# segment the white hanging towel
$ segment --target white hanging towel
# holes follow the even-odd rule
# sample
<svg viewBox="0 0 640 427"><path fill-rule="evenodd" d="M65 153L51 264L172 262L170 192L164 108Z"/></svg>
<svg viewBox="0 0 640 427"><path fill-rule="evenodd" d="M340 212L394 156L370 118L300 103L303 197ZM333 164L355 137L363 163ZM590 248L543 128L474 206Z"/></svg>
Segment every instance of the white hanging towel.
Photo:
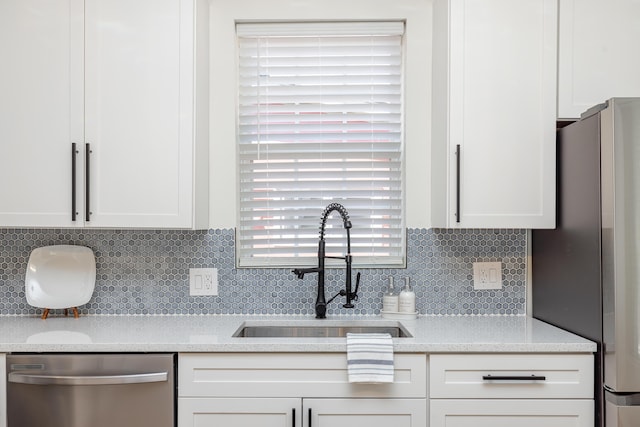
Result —
<svg viewBox="0 0 640 427"><path fill-rule="evenodd" d="M386 333L347 333L347 358L348 378L350 383L392 383L394 379L394 367L393 342L390 334Z"/></svg>

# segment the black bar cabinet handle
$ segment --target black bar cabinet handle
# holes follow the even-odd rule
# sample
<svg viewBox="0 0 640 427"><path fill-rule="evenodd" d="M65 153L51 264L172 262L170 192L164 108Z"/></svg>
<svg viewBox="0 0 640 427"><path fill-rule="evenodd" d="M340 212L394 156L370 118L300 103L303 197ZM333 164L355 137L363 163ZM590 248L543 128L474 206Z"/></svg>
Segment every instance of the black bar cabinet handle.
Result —
<svg viewBox="0 0 640 427"><path fill-rule="evenodd" d="M91 213L90 210L90 154L91 152L89 143L86 143L85 146L85 221L89 222Z"/></svg>
<svg viewBox="0 0 640 427"><path fill-rule="evenodd" d="M71 160L72 167L71 182L71 220L75 222L77 214L76 207L76 156L77 154L76 143L72 143Z"/></svg>
<svg viewBox="0 0 640 427"><path fill-rule="evenodd" d="M481 378L484 380L491 381L545 381L547 377L543 376L532 375L528 376L501 376L485 375Z"/></svg>
<svg viewBox="0 0 640 427"><path fill-rule="evenodd" d="M456 214L455 212L456 219L456 223L461 223L460 212L460 204L461 190L460 192L461 185L461 181L460 177L461 173L460 170L461 160L460 143L456 147Z"/></svg>
<svg viewBox="0 0 640 427"><path fill-rule="evenodd" d="M295 427L296 425L296 412L295 408L292 408L292 427Z"/></svg>
<svg viewBox="0 0 640 427"><path fill-rule="evenodd" d="M312 410L310 407L308 410L308 427L312 427Z"/></svg>

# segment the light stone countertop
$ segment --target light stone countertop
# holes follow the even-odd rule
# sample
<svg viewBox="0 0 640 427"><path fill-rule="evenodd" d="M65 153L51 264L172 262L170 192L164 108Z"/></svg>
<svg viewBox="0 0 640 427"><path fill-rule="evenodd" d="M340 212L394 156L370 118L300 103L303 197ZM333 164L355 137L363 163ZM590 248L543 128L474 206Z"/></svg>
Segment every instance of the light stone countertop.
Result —
<svg viewBox="0 0 640 427"><path fill-rule="evenodd" d="M233 338L233 334L242 324L271 323L279 325L326 325L338 323L395 325L399 321L414 337L394 339L394 351L407 353L494 352L587 353L596 351L597 344L537 320L522 316L512 317L456 317L422 316L415 320L396 321L373 316L336 316L321 320L306 316L261 316L213 315L209 316L82 316L78 319L54 316L44 320L37 317L0 316L0 353L19 352L346 352L346 338Z"/></svg>

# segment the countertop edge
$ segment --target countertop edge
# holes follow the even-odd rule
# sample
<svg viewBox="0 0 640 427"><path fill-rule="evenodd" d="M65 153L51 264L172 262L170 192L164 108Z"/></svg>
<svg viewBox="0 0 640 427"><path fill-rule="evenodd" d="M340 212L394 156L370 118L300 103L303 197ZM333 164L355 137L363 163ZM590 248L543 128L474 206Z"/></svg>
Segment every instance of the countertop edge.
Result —
<svg viewBox="0 0 640 427"><path fill-rule="evenodd" d="M240 338L231 336L240 326L254 322L277 322L281 324L325 324L333 322L371 323L376 322L399 322L413 334L412 338L394 338L394 352L402 353L595 353L597 344L533 318L523 317L422 317L416 320L396 321L372 317L346 317L318 320L301 317L210 316L206 317L151 316L147 317L86 316L79 319L55 318L44 320L34 318L0 317L0 353L53 353L130 352L185 353L208 352L226 353L241 352L268 353L299 352L322 353L345 353L346 349L346 338Z"/></svg>
<svg viewBox="0 0 640 427"><path fill-rule="evenodd" d="M346 353L346 345L327 345L323 346L295 345L278 345L262 346L254 345L249 348L245 345L235 346L197 345L124 345L120 346L106 345L98 345L82 348L69 346L27 345L0 346L0 353L156 353ZM508 345L440 345L436 344L412 347L400 346L393 351L399 354L417 353L426 354L465 353L574 353L594 353L597 345L558 345L554 346L544 345L518 346Z"/></svg>

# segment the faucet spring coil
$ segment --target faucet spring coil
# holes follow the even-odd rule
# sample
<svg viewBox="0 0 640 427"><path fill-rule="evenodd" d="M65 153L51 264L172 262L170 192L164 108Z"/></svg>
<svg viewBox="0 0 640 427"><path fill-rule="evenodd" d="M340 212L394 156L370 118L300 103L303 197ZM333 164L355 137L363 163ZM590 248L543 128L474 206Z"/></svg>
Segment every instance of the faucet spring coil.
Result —
<svg viewBox="0 0 640 427"><path fill-rule="evenodd" d="M321 216L320 231L320 239L324 240L326 222L331 212L336 211L340 214L344 224L344 229L349 229L353 226L350 221L348 212L344 206L338 203L330 203L324 210Z"/></svg>

